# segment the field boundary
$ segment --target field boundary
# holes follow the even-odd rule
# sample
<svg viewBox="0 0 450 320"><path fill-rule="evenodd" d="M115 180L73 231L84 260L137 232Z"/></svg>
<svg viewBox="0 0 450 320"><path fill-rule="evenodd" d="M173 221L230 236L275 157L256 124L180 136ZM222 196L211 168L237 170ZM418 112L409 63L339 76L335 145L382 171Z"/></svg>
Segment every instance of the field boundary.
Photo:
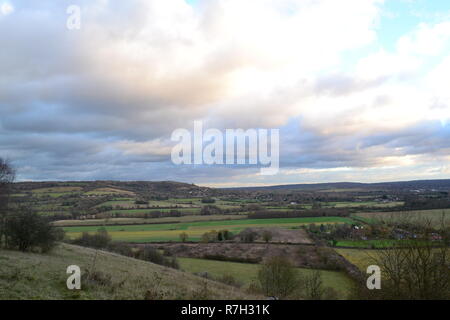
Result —
<svg viewBox="0 0 450 320"><path fill-rule="evenodd" d="M116 224L87 224L65 225L67 224L55 225L58 227L67 227L65 228L74 227L97 227L95 226L102 227L116 226L133 225L146 225L167 224L189 223L200 222L218 221L241 220L245 220L249 218L245 217L240 219L235 217L231 218L224 219L206 220L194 220L186 222L187 221L181 221L159 222L148 222L150 223L134 222L129 223L125 222L121 222ZM56 220L52 223L57 222ZM76 220L71 220L74 221L78 221Z"/></svg>

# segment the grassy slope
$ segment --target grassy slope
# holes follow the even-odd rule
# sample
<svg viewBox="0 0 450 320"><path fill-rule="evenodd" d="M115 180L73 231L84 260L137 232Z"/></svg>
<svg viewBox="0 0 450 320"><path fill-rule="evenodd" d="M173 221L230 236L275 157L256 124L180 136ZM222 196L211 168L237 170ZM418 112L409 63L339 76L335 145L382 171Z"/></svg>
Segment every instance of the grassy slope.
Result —
<svg viewBox="0 0 450 320"><path fill-rule="evenodd" d="M154 288L156 275L162 279L159 292L166 292L165 299L187 299L195 297L194 293L200 291L204 286L205 280L188 273L166 268L150 263L106 252L98 251L94 269L112 277L112 281L105 284L82 281L82 291L71 291L66 288L67 273L66 268L73 264L80 266L82 273L87 269L92 267L96 250L64 244L60 244L53 252L48 255L0 250L0 299L143 299L147 290ZM211 299L253 299L258 297L250 296L235 288L211 281L207 281Z"/></svg>
<svg viewBox="0 0 450 320"><path fill-rule="evenodd" d="M181 268L184 270L195 273L206 271L214 277L219 277L225 275L232 275L237 280L245 286L249 286L252 281L256 280L260 265L255 264L215 261L203 259L185 258L178 258ZM351 284L351 280L342 272L321 270L323 281L325 287L331 287L336 290L341 298L345 299L348 295ZM311 273L312 269L300 268L296 268L299 275L307 275Z"/></svg>

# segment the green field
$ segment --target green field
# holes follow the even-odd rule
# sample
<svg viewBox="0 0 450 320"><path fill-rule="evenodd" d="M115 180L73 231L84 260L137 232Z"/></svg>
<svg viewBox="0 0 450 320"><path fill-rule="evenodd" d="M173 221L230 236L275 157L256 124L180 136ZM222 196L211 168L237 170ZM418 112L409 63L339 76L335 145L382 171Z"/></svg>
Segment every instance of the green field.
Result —
<svg viewBox="0 0 450 320"><path fill-rule="evenodd" d="M358 249L336 248L335 251L357 267L363 272L366 272L368 266L376 264L377 255L384 251L382 250Z"/></svg>
<svg viewBox="0 0 450 320"><path fill-rule="evenodd" d="M113 195L124 194L132 196L136 195L134 193L134 192L129 191L115 188L103 187L105 188L98 188L84 193L87 195Z"/></svg>
<svg viewBox="0 0 450 320"><path fill-rule="evenodd" d="M335 249L336 252L342 256L351 263L358 267L362 272L366 272L367 267L375 263L374 259L376 256L379 250L359 249Z"/></svg>
<svg viewBox="0 0 450 320"><path fill-rule="evenodd" d="M151 224L170 223L187 222L210 221L231 220L244 219L248 216L244 215L216 215L212 216L192 215L186 215L188 216L174 217L150 218L147 219L143 218L120 218L98 219L76 220L61 220L53 222L53 225L62 227L83 226L97 226L112 225L128 225L132 224L134 225Z"/></svg>
<svg viewBox="0 0 450 320"><path fill-rule="evenodd" d="M343 240L341 241L337 241L336 246L337 247L345 247L364 248L383 248L390 247L402 241L400 240Z"/></svg>
<svg viewBox="0 0 450 320"><path fill-rule="evenodd" d="M341 217L307 217L303 218L290 218L268 219L244 219L221 221L212 221L181 223L134 225L106 226L107 230L114 240L133 242L179 241L179 234L183 232L187 232L189 241L199 241L204 233L214 230L228 230L234 233L238 233L246 228L255 227L266 227L271 226L276 227L293 228L303 224L351 223L353 221L349 218ZM83 232L96 232L99 226L87 226L85 227L65 227L68 237L72 239L78 237Z"/></svg>
<svg viewBox="0 0 450 320"><path fill-rule="evenodd" d="M212 277L217 278L226 275L231 275L241 284L246 287L257 279L257 275L260 265L256 264L229 262L189 258L177 258L182 269L189 272L194 273L208 272ZM345 299L349 292L351 281L345 274L341 272L321 270L323 281L325 287L331 287L337 291L341 299ZM313 271L312 269L296 268L299 275L308 275Z"/></svg>
<svg viewBox="0 0 450 320"><path fill-rule="evenodd" d="M61 193L74 192L78 192L82 190L82 188L80 187L52 187L48 188L41 188L32 190L32 193Z"/></svg>
<svg viewBox="0 0 450 320"><path fill-rule="evenodd" d="M152 208L150 209L129 209L115 210L107 211L107 213L114 214L127 214L134 215L138 214L139 215L143 215L147 213L156 212L165 212L165 213L173 211L177 211L185 213L195 214L199 214L201 209L199 208L163 208L165 209L157 208Z"/></svg>
<svg viewBox="0 0 450 320"><path fill-rule="evenodd" d="M405 203L403 202L391 202L383 203L375 201L362 201L358 202L327 202L323 203L324 207L346 208L365 207L374 207L381 208L392 207L401 206Z"/></svg>

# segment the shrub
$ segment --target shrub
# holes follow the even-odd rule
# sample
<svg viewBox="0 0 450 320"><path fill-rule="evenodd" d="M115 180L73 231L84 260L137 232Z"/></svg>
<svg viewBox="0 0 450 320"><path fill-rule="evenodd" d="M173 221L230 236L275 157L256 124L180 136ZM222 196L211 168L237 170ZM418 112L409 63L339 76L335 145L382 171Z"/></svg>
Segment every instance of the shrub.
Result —
<svg viewBox="0 0 450 320"><path fill-rule="evenodd" d="M139 259L151 262L156 264L161 265L175 269L179 269L179 265L178 262L175 257L166 257L156 249L151 247L144 247L143 249L138 252L137 257Z"/></svg>
<svg viewBox="0 0 450 320"><path fill-rule="evenodd" d="M200 214L203 215L210 215L221 214L223 213L222 209L214 205L206 205L202 207Z"/></svg>
<svg viewBox="0 0 450 320"><path fill-rule="evenodd" d="M8 247L12 248L16 248L22 251L28 251L34 248L39 248L43 252L48 252L53 248L57 241L64 237L63 231L51 226L49 222L46 218L42 217L37 214L26 209L23 209L7 218L5 231Z"/></svg>
<svg viewBox="0 0 450 320"><path fill-rule="evenodd" d="M205 281L203 281L199 288L192 293L192 300L207 300L211 299L211 292L209 288L208 287L208 283L205 279Z"/></svg>
<svg viewBox="0 0 450 320"><path fill-rule="evenodd" d="M135 200L135 204L138 205L147 205L150 203L146 200L140 199L136 199L138 200Z"/></svg>
<svg viewBox="0 0 450 320"><path fill-rule="evenodd" d="M113 285L112 284L112 276L109 274L104 273L100 271L86 269L84 273L83 273L81 277L82 281L83 284L89 287L94 286L104 286L104 287Z"/></svg>
<svg viewBox="0 0 450 320"><path fill-rule="evenodd" d="M144 299L147 300L164 300L168 298L168 291L161 289L162 285L162 278L159 274L155 273L153 276L153 280L149 282L150 288L145 292Z"/></svg>
<svg viewBox="0 0 450 320"><path fill-rule="evenodd" d="M272 233L270 231L266 230L262 233L262 236L263 240L267 243L271 241L273 236L272 237Z"/></svg>
<svg viewBox="0 0 450 320"><path fill-rule="evenodd" d="M83 232L81 236L73 241L73 243L82 246L90 247L98 249L106 249L111 243L111 238L105 228L101 228L94 234L90 234L87 232Z"/></svg>
<svg viewBox="0 0 450 320"><path fill-rule="evenodd" d="M108 246L108 250L122 255L132 257L134 253L130 245L120 242L113 242Z"/></svg>
<svg viewBox="0 0 450 320"><path fill-rule="evenodd" d="M216 200L212 198L204 198L200 201L203 203L208 203L206 204L215 203L216 201Z"/></svg>
<svg viewBox="0 0 450 320"><path fill-rule="evenodd" d="M202 236L202 242L206 243L210 242L214 242L219 240L219 233L217 231L213 230L212 231L204 233Z"/></svg>
<svg viewBox="0 0 450 320"><path fill-rule="evenodd" d="M233 286L238 288L242 286L242 283L240 282L234 277L230 274L225 274L220 277L216 279L218 281L227 285Z"/></svg>
<svg viewBox="0 0 450 320"><path fill-rule="evenodd" d="M186 242L188 238L188 234L185 232L184 232L179 235L180 239L182 242Z"/></svg>
<svg viewBox="0 0 450 320"><path fill-rule="evenodd" d="M239 236L240 236L241 242L245 242L250 243L255 241L257 235L256 232L255 232L251 230L247 229L243 231L242 231Z"/></svg>
<svg viewBox="0 0 450 320"><path fill-rule="evenodd" d="M234 262L243 263L247 263L256 264L260 262L261 258L256 258L236 257L231 257L223 255L215 254L214 255L210 254L205 254L201 257L204 259L220 261Z"/></svg>

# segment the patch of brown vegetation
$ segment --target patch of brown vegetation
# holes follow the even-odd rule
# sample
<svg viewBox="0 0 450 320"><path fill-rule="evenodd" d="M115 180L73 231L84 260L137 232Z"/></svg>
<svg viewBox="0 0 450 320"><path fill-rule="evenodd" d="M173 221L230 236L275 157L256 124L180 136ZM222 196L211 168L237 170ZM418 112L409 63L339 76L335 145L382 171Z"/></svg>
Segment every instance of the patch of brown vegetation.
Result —
<svg viewBox="0 0 450 320"><path fill-rule="evenodd" d="M242 232L253 232L256 234L255 241L258 242L264 242L263 234L266 232L270 233L272 237L269 243L284 243L307 244L312 244L313 242L304 229L288 229L276 227L266 227L262 228L247 228ZM237 235L236 239L239 239L239 235Z"/></svg>
<svg viewBox="0 0 450 320"><path fill-rule="evenodd" d="M285 245L281 244L243 243L200 243L196 244L192 243L172 243L158 244L146 244L141 246L152 246L163 251L167 254L177 257L200 258L204 258L216 260L242 262L261 263L272 257L279 256L288 257L294 265L298 267L315 268L333 270L338 270L343 269L342 260L332 249L310 245Z"/></svg>

